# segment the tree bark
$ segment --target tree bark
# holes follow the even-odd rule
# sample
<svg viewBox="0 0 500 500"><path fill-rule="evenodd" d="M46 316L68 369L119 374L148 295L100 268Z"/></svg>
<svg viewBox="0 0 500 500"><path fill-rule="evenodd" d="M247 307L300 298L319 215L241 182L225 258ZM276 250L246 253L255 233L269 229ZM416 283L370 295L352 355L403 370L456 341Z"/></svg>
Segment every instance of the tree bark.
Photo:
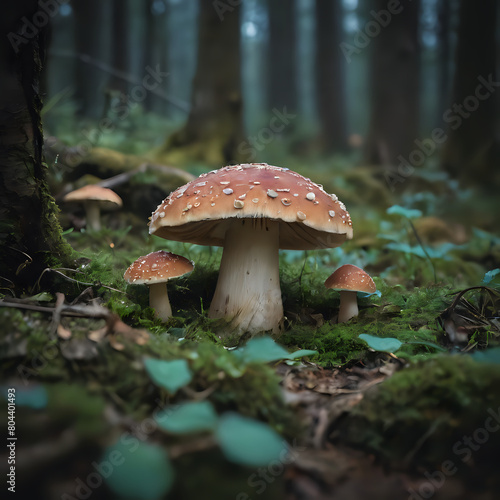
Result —
<svg viewBox="0 0 500 500"><path fill-rule="evenodd" d="M448 138L443 147L442 156L442 165L452 175L468 183L480 184L484 186L498 189L500 185L500 175L497 168L500 157L499 139L495 137L499 95L499 91L495 84L483 83L488 81L497 82L499 78L496 68L496 49L495 30L497 22L497 2L493 0L485 0L481 3L470 0L462 0L460 4L458 41L456 51L456 65L451 106L444 116L445 121L448 125ZM478 93L478 84L482 87Z"/></svg>
<svg viewBox="0 0 500 500"><path fill-rule="evenodd" d="M322 151L328 153L346 148L346 113L345 76L344 59L339 48L342 30L342 11L340 3L327 0L316 0L315 6L316 28L315 32L316 40L315 63L316 104L320 127L320 147Z"/></svg>
<svg viewBox="0 0 500 500"><path fill-rule="evenodd" d="M274 109L281 111L285 108L291 112L297 111L297 98L298 94L297 83L297 45L295 10L295 2L291 0L268 0L269 31L268 54L268 111L270 112Z"/></svg>
<svg viewBox="0 0 500 500"><path fill-rule="evenodd" d="M68 257L70 250L62 238L57 217L57 209L45 182L46 168L42 156L43 136L40 115L42 105L39 88L41 68L45 54L45 41L44 28L34 27L30 36L23 36L26 20L31 21L39 9L37 0L19 0L2 6L0 54L0 63L3 70L0 82L0 280L0 286L19 289L28 288L36 282L44 268L57 261Z"/></svg>
<svg viewBox="0 0 500 500"><path fill-rule="evenodd" d="M399 156L406 158L415 146L414 141L418 139L420 46L418 36L420 1L415 1L400 3L401 11L393 15L390 23L380 29L380 33L371 39L371 107L371 113L365 153L367 162L376 165L397 165L400 161ZM378 12L387 8L387 0L375 0L374 9Z"/></svg>
<svg viewBox="0 0 500 500"><path fill-rule="evenodd" d="M246 145L243 141L243 104L241 88L240 61L240 4L230 8L221 19L219 10L210 2L199 0L199 29L197 67L193 83L191 102L191 109L186 125L168 139L164 148L158 155L163 162L178 164L190 161L202 161L216 166L243 161L247 158L240 145Z"/></svg>

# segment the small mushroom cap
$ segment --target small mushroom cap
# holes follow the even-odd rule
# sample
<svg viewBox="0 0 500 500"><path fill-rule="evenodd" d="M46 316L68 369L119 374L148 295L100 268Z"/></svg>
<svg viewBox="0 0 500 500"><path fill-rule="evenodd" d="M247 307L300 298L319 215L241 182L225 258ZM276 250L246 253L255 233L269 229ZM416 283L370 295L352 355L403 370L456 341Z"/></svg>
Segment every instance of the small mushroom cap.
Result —
<svg viewBox="0 0 500 500"><path fill-rule="evenodd" d="M148 254L137 259L124 273L124 279L131 284L152 284L165 282L172 278L178 277L190 272L194 269L194 263L184 257L166 251L160 250Z"/></svg>
<svg viewBox="0 0 500 500"><path fill-rule="evenodd" d="M66 202L77 202L94 201L99 202L100 207L109 209L121 207L123 204L122 200L115 192L110 189L95 185L88 185L66 194L63 199Z"/></svg>
<svg viewBox="0 0 500 500"><path fill-rule="evenodd" d="M325 285L327 288L347 291L352 291L370 293L374 293L376 290L376 286L373 280L365 271L354 265L347 264L340 267L325 281Z"/></svg>
<svg viewBox="0 0 500 500"><path fill-rule="evenodd" d="M297 173L285 168L256 163L228 166L205 174L172 192L157 208L152 215L149 229L149 233L168 239L206 245L223 246L225 234L233 218L268 218L279 222L279 248L301 250L336 247L352 237L352 223L345 206L336 196L326 193L321 186Z"/></svg>

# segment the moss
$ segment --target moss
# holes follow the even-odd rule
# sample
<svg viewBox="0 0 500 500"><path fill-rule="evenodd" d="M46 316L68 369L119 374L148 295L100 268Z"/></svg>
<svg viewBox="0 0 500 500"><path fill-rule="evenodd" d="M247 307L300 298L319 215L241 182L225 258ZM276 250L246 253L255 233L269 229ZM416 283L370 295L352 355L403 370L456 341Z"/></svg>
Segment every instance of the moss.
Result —
<svg viewBox="0 0 500 500"><path fill-rule="evenodd" d="M466 459L472 459L476 463L489 468L499 464L497 451L500 444L500 433L490 432L487 442L467 446L464 441L465 436L479 436L478 441L485 437L476 430L484 429L486 420L495 413L500 423L499 393L500 381L500 365L477 362L465 355L446 355L413 364L367 392L361 403L354 408L349 417L343 420L335 431L336 440L363 448L377 454L380 458L396 467L420 466L437 469L444 460L451 460L463 474L470 470Z"/></svg>

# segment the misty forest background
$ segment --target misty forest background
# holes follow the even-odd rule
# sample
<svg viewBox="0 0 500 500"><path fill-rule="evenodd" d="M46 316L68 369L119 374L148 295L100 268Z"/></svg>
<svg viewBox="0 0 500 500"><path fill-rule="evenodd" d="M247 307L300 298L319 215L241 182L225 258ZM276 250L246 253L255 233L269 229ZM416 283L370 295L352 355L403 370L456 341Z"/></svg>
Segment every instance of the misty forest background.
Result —
<svg viewBox="0 0 500 500"><path fill-rule="evenodd" d="M488 89L486 100L473 99L481 78L496 80L499 61L498 4L492 0L480 2L442 0L400 1L351 0L339 1L280 0L234 2L78 0L62 5L53 20L44 79L46 92L44 117L46 132L84 148L109 145L126 152L145 152L159 147L165 160L182 163L207 161L215 166L242 161L285 162L290 155L304 158L351 153L356 163L389 167L383 173L390 187L398 186L417 168L432 162L468 186L498 187L499 96L495 86ZM268 131L274 112L290 115L276 130ZM153 80L149 68L161 73ZM142 122L130 120L140 114Z"/></svg>

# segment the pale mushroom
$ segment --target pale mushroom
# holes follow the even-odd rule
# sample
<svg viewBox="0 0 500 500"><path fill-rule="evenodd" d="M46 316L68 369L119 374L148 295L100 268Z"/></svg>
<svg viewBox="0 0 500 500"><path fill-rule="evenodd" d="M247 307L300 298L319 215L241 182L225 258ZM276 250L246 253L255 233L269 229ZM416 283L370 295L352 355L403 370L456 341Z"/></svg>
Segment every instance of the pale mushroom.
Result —
<svg viewBox="0 0 500 500"><path fill-rule="evenodd" d="M336 247L352 237L352 224L346 208L335 195L327 194L319 185L288 169L262 164L245 164L225 167L201 176L171 193L158 207L151 217L149 232L165 239L224 247L217 286L209 311L210 318L228 318L229 330L237 333L267 331L279 332L283 318L283 309L279 279L279 249L305 250Z"/></svg>
<svg viewBox="0 0 500 500"><path fill-rule="evenodd" d="M86 214L87 227L91 230L98 231L101 229L100 215L101 209L111 210L121 207L123 204L122 200L115 192L110 189L95 185L88 185L64 195L63 201L68 202L78 202L83 204Z"/></svg>
<svg viewBox="0 0 500 500"><path fill-rule="evenodd" d="M371 277L365 271L354 265L346 264L337 269L325 282L326 288L340 290L340 305L338 319L339 324L347 321L358 314L357 292L374 293L376 290L376 286Z"/></svg>
<svg viewBox="0 0 500 500"><path fill-rule="evenodd" d="M149 306L155 310L155 315L163 321L167 321L172 315L172 311L168 295L166 283L169 279L176 278L191 272L194 268L193 262L181 256L166 251L160 250L139 258L124 272L124 279L131 284L146 284L149 288Z"/></svg>

